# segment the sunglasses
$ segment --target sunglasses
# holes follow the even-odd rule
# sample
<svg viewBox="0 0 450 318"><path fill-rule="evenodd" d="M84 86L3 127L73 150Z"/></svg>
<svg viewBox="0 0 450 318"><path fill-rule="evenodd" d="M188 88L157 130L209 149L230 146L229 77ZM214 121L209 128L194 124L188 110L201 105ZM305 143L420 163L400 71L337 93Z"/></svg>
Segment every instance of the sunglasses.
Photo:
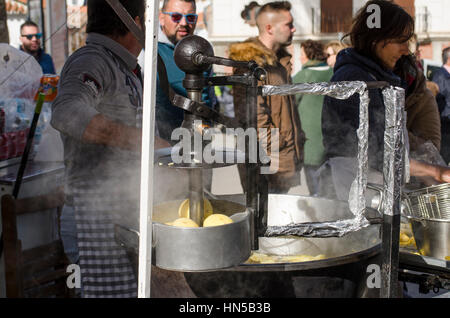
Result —
<svg viewBox="0 0 450 318"><path fill-rule="evenodd" d="M183 14L176 12L161 12L164 14L170 15L173 22L175 23L179 23L182 19L184 16L185 18L187 23L190 24L195 24L197 21L198 15L196 14Z"/></svg>
<svg viewBox="0 0 450 318"><path fill-rule="evenodd" d="M41 39L42 37L42 33L38 33L36 34L22 35L20 36L25 37L29 40L32 40L34 36L35 37L37 38L35 39Z"/></svg>

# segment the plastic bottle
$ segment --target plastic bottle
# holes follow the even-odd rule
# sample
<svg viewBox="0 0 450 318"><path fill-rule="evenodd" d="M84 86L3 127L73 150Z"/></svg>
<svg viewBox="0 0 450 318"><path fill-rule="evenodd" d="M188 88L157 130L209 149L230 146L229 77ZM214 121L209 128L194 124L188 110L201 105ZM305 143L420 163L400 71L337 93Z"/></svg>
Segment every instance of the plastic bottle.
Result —
<svg viewBox="0 0 450 318"><path fill-rule="evenodd" d="M27 116L27 108L26 101L22 99L15 99L17 104L17 126L15 130L17 131L19 130L23 130L29 128L31 122L29 116Z"/></svg>
<svg viewBox="0 0 450 318"><path fill-rule="evenodd" d="M42 135L50 121L51 111L51 102L45 102L43 105L41 113L39 117L39 120L37 125L36 128L34 136L33 143L34 152L36 153L39 145L42 139Z"/></svg>

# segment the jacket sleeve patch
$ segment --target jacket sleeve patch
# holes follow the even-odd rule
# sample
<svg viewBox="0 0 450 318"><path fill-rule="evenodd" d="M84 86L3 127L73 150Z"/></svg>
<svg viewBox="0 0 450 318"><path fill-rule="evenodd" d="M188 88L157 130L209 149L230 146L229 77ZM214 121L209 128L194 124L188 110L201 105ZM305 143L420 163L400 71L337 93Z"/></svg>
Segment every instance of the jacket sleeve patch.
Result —
<svg viewBox="0 0 450 318"><path fill-rule="evenodd" d="M95 78L89 74L85 73L82 76L82 80L84 84L91 88L91 89L94 93L97 96L101 90L101 86Z"/></svg>

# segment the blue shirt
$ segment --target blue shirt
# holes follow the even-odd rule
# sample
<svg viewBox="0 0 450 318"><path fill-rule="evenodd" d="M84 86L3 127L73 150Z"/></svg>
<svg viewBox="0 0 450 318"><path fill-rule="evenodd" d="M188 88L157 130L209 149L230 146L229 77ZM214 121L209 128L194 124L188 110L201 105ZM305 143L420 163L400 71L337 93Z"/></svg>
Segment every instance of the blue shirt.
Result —
<svg viewBox="0 0 450 318"><path fill-rule="evenodd" d="M44 74L56 74L55 68L54 65L52 58L49 54L47 54L41 50L40 51L40 55L38 55L38 59L37 60L39 64L40 64Z"/></svg>
<svg viewBox="0 0 450 318"><path fill-rule="evenodd" d="M46 53L40 48L36 57L35 57L38 62L42 68L43 74L56 74L55 68L54 65L52 58L49 54ZM24 47L20 46L20 50L24 52L23 48Z"/></svg>

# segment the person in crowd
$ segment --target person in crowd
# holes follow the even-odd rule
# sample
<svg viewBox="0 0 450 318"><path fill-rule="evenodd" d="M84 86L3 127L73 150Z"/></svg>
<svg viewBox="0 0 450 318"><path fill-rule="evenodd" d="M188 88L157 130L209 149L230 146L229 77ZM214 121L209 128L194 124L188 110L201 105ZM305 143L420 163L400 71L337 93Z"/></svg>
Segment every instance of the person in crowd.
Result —
<svg viewBox="0 0 450 318"><path fill-rule="evenodd" d="M347 47L343 42L339 41L331 41L326 44L324 48L327 55L327 64L332 68L334 68L335 63L337 54L343 49Z"/></svg>
<svg viewBox="0 0 450 318"><path fill-rule="evenodd" d="M247 5L245 5L244 10L241 11L241 16L245 23L248 24L253 27L256 26L256 16L258 12L258 11L261 7L256 1L252 1Z"/></svg>
<svg viewBox="0 0 450 318"><path fill-rule="evenodd" d="M183 86L183 81L185 77L185 73L179 69L174 60L174 50L177 43L184 38L194 34L198 17L196 13L196 4L195 0L164 0L159 16L160 27L158 41L158 53L161 57L164 63L166 69L169 84L177 94L187 97L186 89ZM156 121L161 138L170 141L173 130L181 126L184 118L184 111L171 103L168 96L164 92L158 76L156 102ZM213 88L204 88L202 96L202 100L210 107L214 109L216 101ZM211 71L206 71L205 76L212 75Z"/></svg>
<svg viewBox="0 0 450 318"><path fill-rule="evenodd" d="M254 60L268 72L265 82L259 84L278 85L288 84L292 82L290 72L291 66L291 56L285 49L291 44L295 28L293 24L293 18L290 12L291 4L287 1L277 1L265 4L260 9L256 18L259 35L243 42L231 44L229 51L231 59L242 61ZM257 104L257 127L267 129L268 135L268 149L270 149L270 132L272 128L278 129L279 135L279 157L278 172L268 175L269 191L273 193L287 193L291 187L299 184L300 180L299 172L303 162L303 147L305 140L298 114L295 108L295 96L276 96L258 97ZM240 127L246 127L246 94L245 87L236 85L233 89L235 116L240 122ZM239 165L241 181L245 191L245 168ZM235 69L234 74L242 74L245 70ZM272 157L271 167L274 162Z"/></svg>
<svg viewBox="0 0 450 318"><path fill-rule="evenodd" d="M414 19L399 6L391 2L382 0L370 0L355 16L349 36L351 40L352 47L341 51L338 55L331 82L342 81L385 81L394 86L408 89L408 82L394 73L397 63L402 57L409 55L408 41L414 35ZM326 159L328 159L321 174L321 193L325 196L336 197L342 200L347 200L350 186L356 172L349 163L357 156L357 130L359 123L359 95L355 94L347 100L339 100L325 96L322 117L322 128ZM383 163L385 116L385 107L381 90L369 90L370 103L369 108L369 165L372 170L379 173L383 170ZM428 164L410 158L410 172L412 176L432 178L436 182L450 182L450 171L446 167ZM370 28L367 23L371 11L367 9L371 4L380 7L380 28ZM348 180L345 185L343 180Z"/></svg>
<svg viewBox="0 0 450 318"><path fill-rule="evenodd" d="M437 98L441 107L440 106L441 120L442 144L441 153L446 163L450 163L450 47L446 47L442 52L443 66L434 73L432 80L434 82L439 86L439 94L437 94Z"/></svg>
<svg viewBox="0 0 450 318"><path fill-rule="evenodd" d="M45 53L41 47L41 39L43 35L39 30L37 24L29 20L20 25L20 39L21 43L20 50L21 50L33 56L38 62L41 66L42 70L44 74L56 74L56 73L52 57L49 54Z"/></svg>
<svg viewBox="0 0 450 318"><path fill-rule="evenodd" d="M179 69L174 60L174 52L176 44L186 37L194 34L198 17L196 10L196 0L164 0L159 15L159 21L160 25L158 41L158 53L162 59L167 73L168 83L177 94L186 97L187 93L183 85L183 81L185 77L185 73ZM184 110L172 104L165 92L159 79L158 74L157 82L156 105L156 123L160 137L165 140L172 143L171 138L172 132L177 128L181 127L184 119ZM204 87L202 94L202 101L209 107L215 109L218 102L213 87ZM203 184L206 189L211 189L212 179L212 170L205 169L203 175ZM203 76L213 76L211 67L209 71L204 72Z"/></svg>
<svg viewBox="0 0 450 318"><path fill-rule="evenodd" d="M324 161L324 152L321 127L322 115L323 96L306 94L302 95L297 95L297 105L302 127L305 133L306 139L304 147L304 169L307 185L311 196L315 196L319 193L317 171ZM293 78L293 83L327 82L331 79L333 72L326 62L327 57L323 46L319 41L307 40L301 44L301 57L302 68Z"/></svg>
<svg viewBox="0 0 450 318"><path fill-rule="evenodd" d="M60 132L64 147L66 204L74 207L77 231L79 259L84 297L137 297L137 281L136 274L125 249L115 241L115 225L129 226L139 224L140 153L142 130L142 80L137 58L142 48L138 41L121 21L106 1L88 0L87 5L88 10L87 35L86 45L72 54L66 62L61 73L57 98L53 101L51 125ZM140 28L144 27L145 0L121 0L122 4ZM167 147L166 143L156 136L155 148Z"/></svg>
<svg viewBox="0 0 450 318"><path fill-rule="evenodd" d="M407 121L406 123L408 132L410 151L420 153L422 146L429 141L434 145L438 153L441 147L441 127L438 106L432 91L428 88L426 79L422 69L420 63L412 53L401 57L396 64L393 72L402 79L406 86L406 92L405 109L407 113Z"/></svg>

